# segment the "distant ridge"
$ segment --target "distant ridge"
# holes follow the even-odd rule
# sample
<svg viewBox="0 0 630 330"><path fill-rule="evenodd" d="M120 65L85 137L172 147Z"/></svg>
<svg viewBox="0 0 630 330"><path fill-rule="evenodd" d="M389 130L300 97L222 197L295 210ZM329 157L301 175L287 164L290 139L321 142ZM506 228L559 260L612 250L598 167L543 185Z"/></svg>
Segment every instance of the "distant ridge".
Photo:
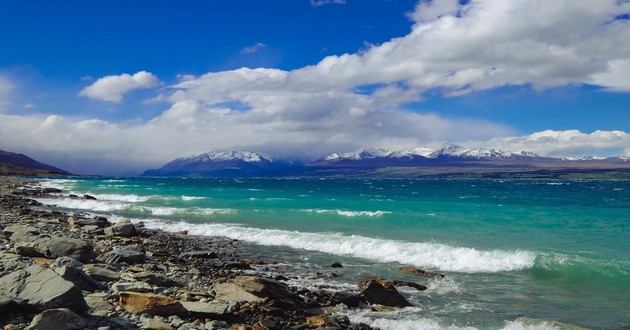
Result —
<svg viewBox="0 0 630 330"><path fill-rule="evenodd" d="M72 175L68 172L44 163L39 162L23 154L21 154L0 150L0 175L33 175L37 176L42 175Z"/></svg>
<svg viewBox="0 0 630 330"><path fill-rule="evenodd" d="M438 148L419 147L415 148L395 150L368 148L345 153L333 152L321 158L305 164L295 160L275 159L266 154L234 149L229 151L211 152L178 158L159 168L145 171L142 176L189 176L244 177L321 176L332 177L556 177L560 175L573 174L584 177L606 173L627 173L622 176L630 176L630 162L627 158L619 157L604 158L590 157L557 158L540 156L526 151L511 152L495 149L467 148L452 144L445 144Z"/></svg>

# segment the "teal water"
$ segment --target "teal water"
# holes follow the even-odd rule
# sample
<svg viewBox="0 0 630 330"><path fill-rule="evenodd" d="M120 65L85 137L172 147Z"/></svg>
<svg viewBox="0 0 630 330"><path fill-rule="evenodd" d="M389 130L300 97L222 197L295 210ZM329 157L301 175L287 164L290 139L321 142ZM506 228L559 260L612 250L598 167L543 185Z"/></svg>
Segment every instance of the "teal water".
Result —
<svg viewBox="0 0 630 330"><path fill-rule="evenodd" d="M358 278L377 275L393 279L424 280L396 270L403 263L445 273L448 280L430 283L427 292L404 291L417 307L394 313L382 313L347 311L353 320L369 323L386 329L503 328L509 329L542 328L515 321L518 317L553 320L590 328L616 329L630 326L630 181L469 180L421 179L218 179L88 178L66 180L52 179L44 184L61 187L67 192L94 195L97 201L66 198L41 200L69 210L82 210L109 215L113 219L128 218L145 221L146 225L167 230L187 229L191 234L227 236L255 243L257 252L270 257L281 255L305 273L302 285L320 285L306 275L330 261L343 260L345 267L339 271L340 277L327 284L350 290ZM553 328L553 323L544 323L543 328Z"/></svg>

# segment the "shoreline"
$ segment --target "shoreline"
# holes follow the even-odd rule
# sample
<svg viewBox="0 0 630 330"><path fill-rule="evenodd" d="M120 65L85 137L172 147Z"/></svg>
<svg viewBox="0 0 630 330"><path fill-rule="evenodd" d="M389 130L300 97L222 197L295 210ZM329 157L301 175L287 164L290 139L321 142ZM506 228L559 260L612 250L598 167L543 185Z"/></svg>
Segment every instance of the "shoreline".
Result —
<svg viewBox="0 0 630 330"><path fill-rule="evenodd" d="M205 237L188 235L185 231L178 233L169 233L126 222L110 223L105 218L87 213L70 213L58 211L40 204L31 198L36 197L48 197L61 191L49 188L31 188L38 180L9 177L0 177L0 229L4 234L0 241L0 322L7 329L37 329L37 318L41 316L45 319L56 312L56 318L69 319L87 329L302 329L318 327L333 329L376 329L364 324L351 324L348 318L342 315L333 315L334 306L344 303L359 308L369 308L369 303L360 292L335 293L322 290L315 292L285 284L287 277L268 278L263 270L274 261L253 259L249 256L236 254L237 247L246 243L223 237ZM17 274L31 280L51 270L57 273L60 284L80 288L81 293L65 300L41 302L51 297L27 297L20 289L12 286ZM55 239L81 246L63 249L53 245ZM165 304L153 309L146 307L155 304Z"/></svg>

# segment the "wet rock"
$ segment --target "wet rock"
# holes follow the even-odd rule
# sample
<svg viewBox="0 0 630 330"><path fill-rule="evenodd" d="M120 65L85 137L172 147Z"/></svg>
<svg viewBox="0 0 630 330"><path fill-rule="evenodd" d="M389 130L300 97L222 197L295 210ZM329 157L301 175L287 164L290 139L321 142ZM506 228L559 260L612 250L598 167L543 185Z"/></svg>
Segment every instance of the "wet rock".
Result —
<svg viewBox="0 0 630 330"><path fill-rule="evenodd" d="M142 245L127 245L125 246L115 246L112 251L106 253L97 257L97 260L103 262L111 264L114 263L126 263L131 264L144 263L146 260L146 251Z"/></svg>
<svg viewBox="0 0 630 330"><path fill-rule="evenodd" d="M180 257L185 258L208 258L215 259L219 257L219 256L215 251L207 250L204 250L200 251L193 251L185 252L180 254Z"/></svg>
<svg viewBox="0 0 630 330"><path fill-rule="evenodd" d="M353 308L357 308L364 304L364 301L360 295L352 293L344 292L335 292L331 298L333 305L342 304L346 305L348 307Z"/></svg>
<svg viewBox="0 0 630 330"><path fill-rule="evenodd" d="M287 285L273 280L254 276L236 276L235 278L222 282L215 283L212 288L215 292L215 299L226 301L235 301L258 302L267 299L274 299L286 305L296 305L298 302L298 297L293 294L289 289Z"/></svg>
<svg viewBox="0 0 630 330"><path fill-rule="evenodd" d="M342 268L343 266L342 264L338 262L335 262L331 264L330 267L333 268Z"/></svg>
<svg viewBox="0 0 630 330"><path fill-rule="evenodd" d="M120 280L120 273L109 268L105 265L91 264L93 265L85 265L83 268L84 271L94 279L99 281L108 282L112 282Z"/></svg>
<svg viewBox="0 0 630 330"><path fill-rule="evenodd" d="M87 309L87 305L82 295L80 288L69 281L65 280L51 269L38 265L33 265L21 270L19 270L0 278L0 291L5 296L10 298L20 305L37 310L43 310L53 308L60 308L64 307L79 312L83 311Z"/></svg>
<svg viewBox="0 0 630 330"><path fill-rule="evenodd" d="M89 200L98 200L95 197L87 194L85 194L81 197L84 199Z"/></svg>
<svg viewBox="0 0 630 330"><path fill-rule="evenodd" d="M414 282L402 281L394 280L396 281L392 281L392 284L397 287L401 286L405 286L414 288L418 290L418 291L422 291L427 290L427 287L424 285L419 284Z"/></svg>
<svg viewBox="0 0 630 330"><path fill-rule="evenodd" d="M59 308L57 309L50 309L42 312L34 317L30 325L25 330L46 330L79 329L83 329L87 326L87 321L69 309L65 308Z"/></svg>
<svg viewBox="0 0 630 330"><path fill-rule="evenodd" d="M430 277L434 277L441 278L445 277L445 275L438 273L427 271L414 266L403 266L399 268L399 270L423 276Z"/></svg>
<svg viewBox="0 0 630 330"><path fill-rule="evenodd" d="M178 300L167 296L147 293L127 292L120 292L118 305L130 313L139 314L145 314L165 316L175 315L180 316L187 316L188 312Z"/></svg>
<svg viewBox="0 0 630 330"><path fill-rule="evenodd" d="M412 306L396 289L392 283L379 279L371 279L369 280L363 280L359 282L358 289L360 292L370 304L376 304L393 307L405 307Z"/></svg>
<svg viewBox="0 0 630 330"><path fill-rule="evenodd" d="M125 237L129 237L136 236L137 232L135 227L129 220L125 220L108 227L104 228L105 235L114 236Z"/></svg>

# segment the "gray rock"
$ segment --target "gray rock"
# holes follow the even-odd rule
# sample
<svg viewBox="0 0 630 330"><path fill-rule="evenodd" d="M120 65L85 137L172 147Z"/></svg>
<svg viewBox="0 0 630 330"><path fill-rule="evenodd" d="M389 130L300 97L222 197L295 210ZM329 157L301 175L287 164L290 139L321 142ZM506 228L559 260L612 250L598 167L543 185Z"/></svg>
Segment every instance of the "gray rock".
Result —
<svg viewBox="0 0 630 330"><path fill-rule="evenodd" d="M91 264L83 266L83 270L94 279L99 281L110 282L118 281L120 278L120 273L116 271L110 269L105 265Z"/></svg>
<svg viewBox="0 0 630 330"><path fill-rule="evenodd" d="M181 302L185 309L194 316L209 317L217 317L222 315L226 313L231 304L227 302L217 301L212 301L210 302Z"/></svg>
<svg viewBox="0 0 630 330"><path fill-rule="evenodd" d="M141 272L129 274L132 278L139 281L143 281L152 285L167 287L180 287L184 286L180 283L162 274L149 272Z"/></svg>
<svg viewBox="0 0 630 330"><path fill-rule="evenodd" d="M10 225L6 227L5 227L2 232L5 237L10 237L14 234L19 233L19 235L23 235L24 234L32 236L40 234L39 233L39 229L36 228L32 226L22 225Z"/></svg>
<svg viewBox="0 0 630 330"><path fill-rule="evenodd" d="M289 289L287 285L273 280L254 276L238 276L223 282L218 282L213 284L213 289L215 292L215 299L226 301L235 301L258 302L262 301L268 298L276 300L281 303L287 305L295 305L299 299Z"/></svg>
<svg viewBox="0 0 630 330"><path fill-rule="evenodd" d="M111 287L116 293L124 291L141 292L148 293L153 292L152 286L145 282L137 281L139 282L121 282L123 281L114 283Z"/></svg>
<svg viewBox="0 0 630 330"><path fill-rule="evenodd" d="M89 314L95 316L108 316L115 312L115 307L107 300L108 294L106 293L92 293L94 294L89 294L85 296L85 300L89 307Z"/></svg>
<svg viewBox="0 0 630 330"><path fill-rule="evenodd" d="M103 290L107 287L95 280L88 275L81 269L65 266L59 267L53 269L58 274L64 279L73 283L83 290L91 292L98 290Z"/></svg>
<svg viewBox="0 0 630 330"><path fill-rule="evenodd" d="M66 266L80 269L84 267L83 263L73 258L69 257L58 257L50 266L52 269Z"/></svg>
<svg viewBox="0 0 630 330"><path fill-rule="evenodd" d="M65 308L59 308L57 309L50 309L36 315L33 319L31 323L25 330L47 330L84 329L87 325L87 321L69 309Z"/></svg>
<svg viewBox="0 0 630 330"><path fill-rule="evenodd" d="M146 319L148 320L144 320L141 329L154 330L171 330L174 328L170 325L162 321L153 319Z"/></svg>
<svg viewBox="0 0 630 330"><path fill-rule="evenodd" d="M87 309L87 305L82 295L80 288L69 281L65 280L51 269L36 264L28 267L22 270L19 270L0 278L0 290L3 294L19 304L40 311L52 308L60 308L64 307L79 312L83 311Z"/></svg>
<svg viewBox="0 0 630 330"><path fill-rule="evenodd" d="M100 228L104 228L105 227L109 224L106 218L98 216L91 218L86 219L82 218L78 218L73 216L68 219L68 223L70 227L74 228L78 227L91 226L95 226Z"/></svg>
<svg viewBox="0 0 630 330"><path fill-rule="evenodd" d="M111 236L130 237L136 235L136 231L135 227L132 223L127 220L125 220L104 229L104 234Z"/></svg>
<svg viewBox="0 0 630 330"><path fill-rule="evenodd" d="M82 262L87 262L95 257L94 249L90 242L84 240L60 237L56 237L52 238L40 238L32 242L17 244L15 248L16 252L17 253L24 256L36 257L55 258L67 256Z"/></svg>
<svg viewBox="0 0 630 330"><path fill-rule="evenodd" d="M106 253L98 257L97 260L107 263L120 263L124 262L130 264L134 264L141 263L145 262L146 258L146 251L142 245L127 245L125 246L118 246L114 247L112 251Z"/></svg>
<svg viewBox="0 0 630 330"><path fill-rule="evenodd" d="M24 268L32 264L29 259L13 253L5 252L0 252L0 276L4 275L15 270Z"/></svg>

